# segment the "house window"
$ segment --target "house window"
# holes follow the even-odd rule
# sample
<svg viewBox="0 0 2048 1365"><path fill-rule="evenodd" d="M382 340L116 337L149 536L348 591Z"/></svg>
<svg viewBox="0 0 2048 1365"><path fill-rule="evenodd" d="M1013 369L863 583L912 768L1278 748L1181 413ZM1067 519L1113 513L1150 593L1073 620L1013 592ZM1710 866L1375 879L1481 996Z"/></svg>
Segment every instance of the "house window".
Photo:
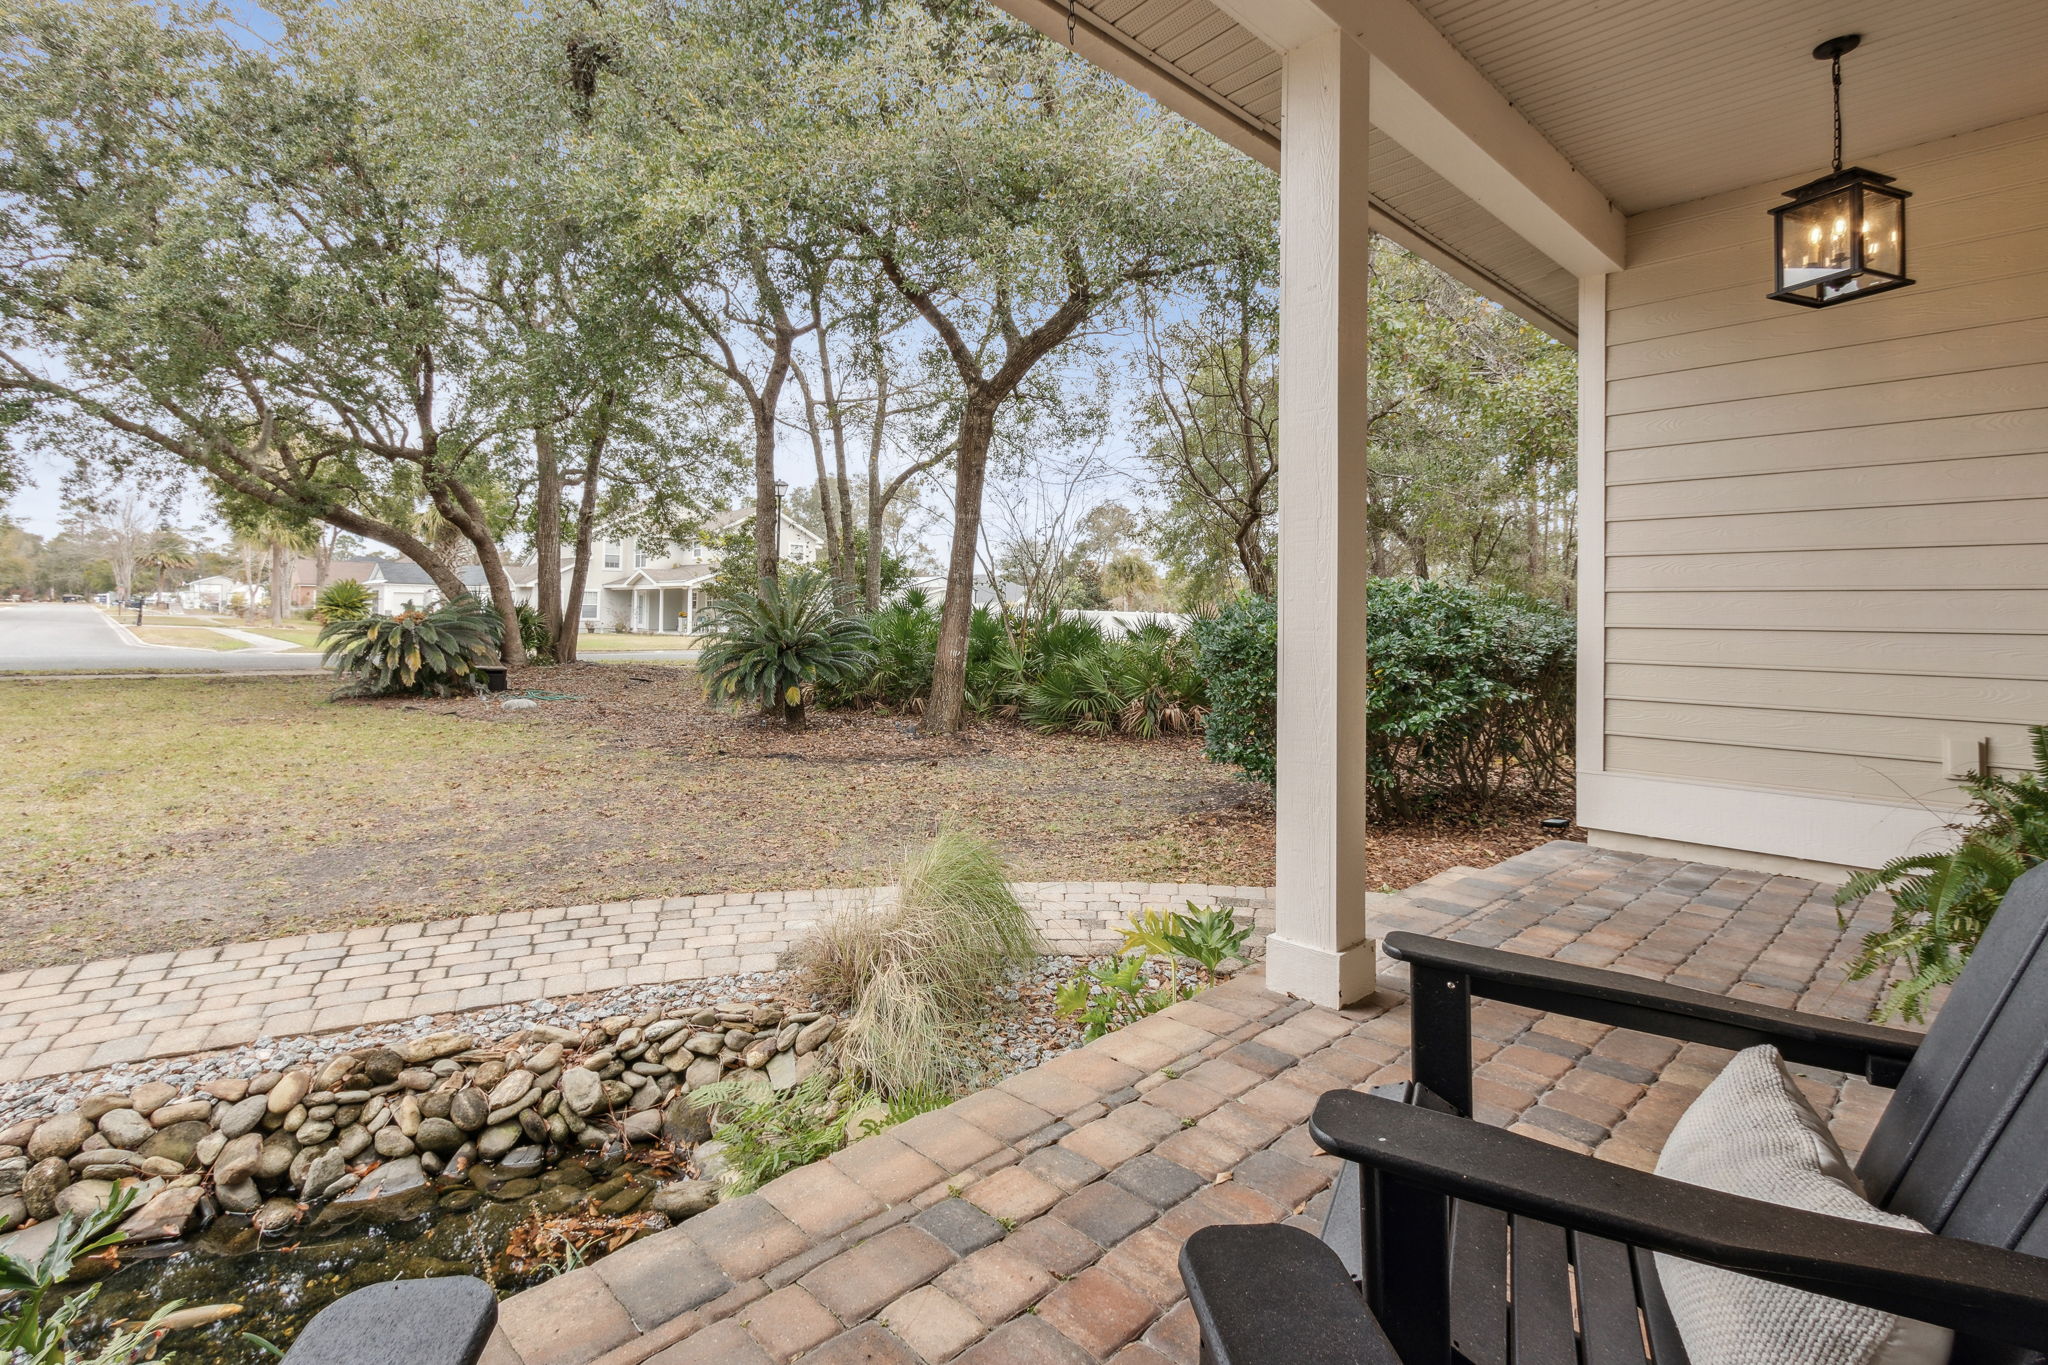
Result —
<svg viewBox="0 0 2048 1365"><path fill-rule="evenodd" d="M598 618L599 609L598 604L594 602L585 602L581 608L581 618L587 621L594 621Z"/></svg>
<svg viewBox="0 0 2048 1365"><path fill-rule="evenodd" d="M618 542L607 540L603 544L604 557L603 566L608 569L617 569L622 567L622 561L621 548Z"/></svg>
<svg viewBox="0 0 2048 1365"><path fill-rule="evenodd" d="M640 548L636 545L634 560L635 568L645 568L649 562L649 553L644 549Z"/></svg>

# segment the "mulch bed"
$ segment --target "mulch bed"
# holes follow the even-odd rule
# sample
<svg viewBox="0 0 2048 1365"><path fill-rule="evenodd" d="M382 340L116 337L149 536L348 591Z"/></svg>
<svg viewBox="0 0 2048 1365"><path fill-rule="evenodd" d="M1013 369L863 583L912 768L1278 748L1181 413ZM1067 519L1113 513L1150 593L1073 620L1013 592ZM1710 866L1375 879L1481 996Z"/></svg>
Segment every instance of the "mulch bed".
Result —
<svg viewBox="0 0 2048 1365"><path fill-rule="evenodd" d="M1199 751L1199 740L1180 739L1144 741L1047 736L1015 722L973 718L957 736L922 736L915 717L883 711L809 711L807 728L793 733L776 720L710 706L695 689L674 687L674 665L531 667L513 674L509 693L565 693L577 700L545 703L550 721L601 727L621 742L657 747L698 759L762 758L821 763L900 763L994 754L1037 756L1051 743L1124 746L1145 745ZM1582 829L1546 830L1540 820L1573 814L1572 794L1512 791L1484 807L1374 820L1366 842L1368 873L1376 890L1401 890L1453 866L1486 867L1555 839L1584 840ZM1266 869L1246 884L1270 884L1273 812L1269 795L1254 784L1240 782L1228 798L1187 814L1187 824L1205 835L1229 873L1186 878L1237 885L1248 867ZM474 716L478 702L441 703ZM533 714L499 711L504 718Z"/></svg>

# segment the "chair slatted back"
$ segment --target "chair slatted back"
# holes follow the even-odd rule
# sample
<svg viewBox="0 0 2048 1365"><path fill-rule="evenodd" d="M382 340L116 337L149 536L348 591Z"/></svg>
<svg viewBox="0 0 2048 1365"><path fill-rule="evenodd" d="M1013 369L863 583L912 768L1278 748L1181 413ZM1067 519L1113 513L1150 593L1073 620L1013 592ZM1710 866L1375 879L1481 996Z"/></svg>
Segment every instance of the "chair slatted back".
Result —
<svg viewBox="0 0 2048 1365"><path fill-rule="evenodd" d="M2015 882L1936 1019L1865 1150L1857 1171L1873 1203L1920 1221L1941 1234L2048 1257L2048 864L2033 868Z"/></svg>

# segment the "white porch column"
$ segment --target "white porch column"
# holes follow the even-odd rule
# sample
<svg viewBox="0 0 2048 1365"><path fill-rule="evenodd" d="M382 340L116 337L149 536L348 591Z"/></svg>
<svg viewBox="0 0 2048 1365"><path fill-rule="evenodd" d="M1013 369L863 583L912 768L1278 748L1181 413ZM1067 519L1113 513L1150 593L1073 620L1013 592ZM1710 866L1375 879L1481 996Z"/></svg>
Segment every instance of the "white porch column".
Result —
<svg viewBox="0 0 2048 1365"><path fill-rule="evenodd" d="M1368 53L1357 39L1332 28L1293 45L1284 53L1281 167L1281 293L1279 335L1279 642L1276 932L1267 941L1268 986L1330 1007L1357 1003L1375 990L1374 950L1365 922L1367 493Z"/></svg>

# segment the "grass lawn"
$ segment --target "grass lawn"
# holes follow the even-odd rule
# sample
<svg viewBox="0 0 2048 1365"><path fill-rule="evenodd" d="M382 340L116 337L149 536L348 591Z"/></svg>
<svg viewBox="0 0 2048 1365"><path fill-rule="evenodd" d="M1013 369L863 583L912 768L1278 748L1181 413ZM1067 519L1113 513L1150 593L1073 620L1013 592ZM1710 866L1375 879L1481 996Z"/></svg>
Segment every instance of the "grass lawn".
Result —
<svg viewBox="0 0 2048 1365"><path fill-rule="evenodd" d="M517 672L511 687L572 697L510 712L489 698L333 702L329 678L170 678L0 682L0 909L11 932L0 942L0 969L461 914L671 895L869 884L884 877L900 851L948 821L989 835L1007 854L1019 879L1271 883L1272 818L1265 791L1204 760L1197 741L1094 740L984 723L948 740L924 739L900 716L825 714L802 734L708 707L688 665L620 662ZM1404 887L1447 866L1488 864L1545 841L1535 817L1571 807L1568 796L1555 804L1371 830L1366 859L1375 886Z"/></svg>
<svg viewBox="0 0 2048 1365"><path fill-rule="evenodd" d="M952 741L921 740L896 717L826 718L797 736L705 707L691 669L652 664L526 670L513 685L584 697L509 713L490 700L331 702L327 678L11 682L0 686L0 865L9 868L0 897L10 932L0 944L0 969L410 919L652 896L867 883L943 819L984 830L1010 853L1023 879L1269 881L1270 822L1264 797L1184 743L1097 742L989 725Z"/></svg>
<svg viewBox="0 0 2048 1365"><path fill-rule="evenodd" d="M174 613L146 608L143 617L143 626L190 627L229 626L239 624L234 617ZM119 609L99 608L102 612L118 623L131 629L135 628L135 613L133 609Z"/></svg>
<svg viewBox="0 0 2048 1365"><path fill-rule="evenodd" d="M140 629L129 628L137 638L147 643L222 651L230 651L250 648L248 642L225 635L214 629L189 625L174 626L146 626Z"/></svg>
<svg viewBox="0 0 2048 1365"><path fill-rule="evenodd" d="M301 648L315 649L320 627L309 622L281 627L273 627L266 625L246 625L238 627L251 633L289 642Z"/></svg>

